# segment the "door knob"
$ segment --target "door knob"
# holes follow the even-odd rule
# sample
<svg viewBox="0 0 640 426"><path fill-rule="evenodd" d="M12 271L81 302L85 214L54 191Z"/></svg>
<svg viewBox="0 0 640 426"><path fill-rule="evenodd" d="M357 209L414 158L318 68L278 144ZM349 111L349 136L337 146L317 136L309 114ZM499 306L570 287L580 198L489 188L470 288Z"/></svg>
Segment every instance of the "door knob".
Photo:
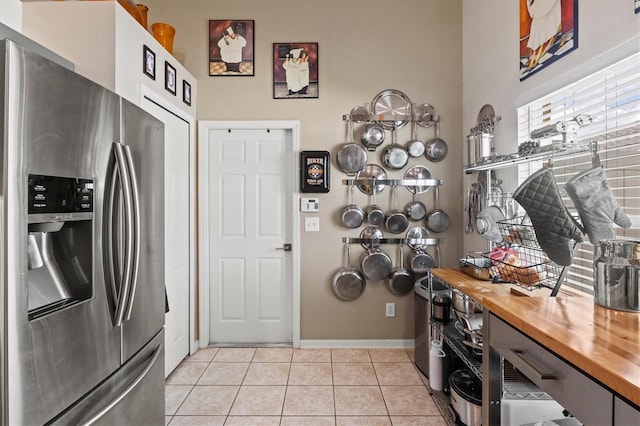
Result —
<svg viewBox="0 0 640 426"><path fill-rule="evenodd" d="M292 244L288 243L286 243L282 245L284 246L276 248L276 250L292 251Z"/></svg>

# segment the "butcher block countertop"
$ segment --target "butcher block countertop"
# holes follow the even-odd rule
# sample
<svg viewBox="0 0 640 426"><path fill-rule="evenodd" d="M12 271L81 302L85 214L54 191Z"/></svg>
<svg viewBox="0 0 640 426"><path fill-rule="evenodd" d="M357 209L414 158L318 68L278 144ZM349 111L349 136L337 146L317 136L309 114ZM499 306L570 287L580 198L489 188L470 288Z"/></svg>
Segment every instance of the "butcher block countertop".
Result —
<svg viewBox="0 0 640 426"><path fill-rule="evenodd" d="M640 313L618 311L595 305L592 297L567 297L561 290L558 297L516 297L536 294L525 290L514 295L509 286L476 280L457 270L451 269L432 269L433 274L478 301L488 310L528 336L627 399L640 406Z"/></svg>

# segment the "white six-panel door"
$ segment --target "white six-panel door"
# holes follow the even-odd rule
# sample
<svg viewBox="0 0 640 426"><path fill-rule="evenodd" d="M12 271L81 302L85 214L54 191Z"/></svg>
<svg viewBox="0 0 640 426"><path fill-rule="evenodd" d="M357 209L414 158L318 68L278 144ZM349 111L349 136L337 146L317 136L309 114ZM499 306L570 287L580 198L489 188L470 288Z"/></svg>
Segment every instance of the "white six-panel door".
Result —
<svg viewBox="0 0 640 426"><path fill-rule="evenodd" d="M292 131L288 129L245 128L206 129L207 135L200 134L199 155L207 155L199 161L207 163L199 173L206 172L206 176L200 176L200 194L207 193L199 201L208 203L201 207L204 234L206 249L200 253L208 257L202 260L208 265L201 282L203 287L208 280L209 330L209 341L213 343L289 343L293 341L293 309L295 293L293 283L292 252L283 250L285 244L292 244L292 193L294 184L291 171L293 162Z"/></svg>

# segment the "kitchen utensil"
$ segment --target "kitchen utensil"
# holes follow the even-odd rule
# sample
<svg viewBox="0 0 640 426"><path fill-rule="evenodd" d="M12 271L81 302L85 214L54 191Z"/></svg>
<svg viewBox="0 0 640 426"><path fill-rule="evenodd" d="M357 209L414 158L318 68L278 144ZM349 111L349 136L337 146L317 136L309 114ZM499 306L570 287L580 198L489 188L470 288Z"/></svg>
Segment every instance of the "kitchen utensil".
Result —
<svg viewBox="0 0 640 426"><path fill-rule="evenodd" d="M393 269L390 275L388 276L386 284L390 292L397 295L403 295L413 291L415 280L411 272L404 267L403 246L399 245L398 247L400 255L399 256L399 263L397 267Z"/></svg>
<svg viewBox="0 0 640 426"><path fill-rule="evenodd" d="M360 238L367 241L360 242L364 249L370 250L379 245L379 240L384 237L383 232L376 226L367 226L362 230L360 234Z"/></svg>
<svg viewBox="0 0 640 426"><path fill-rule="evenodd" d="M411 139L406 143L406 149L409 155L414 158L419 158L424 154L425 150L425 146L424 142L417 137L417 124L415 120L412 120L411 127Z"/></svg>
<svg viewBox="0 0 640 426"><path fill-rule="evenodd" d="M334 274L332 285L332 289L335 295L341 300L350 301L357 299L363 293L366 286L366 282L362 274L356 269L351 266L350 256L351 250L350 244L346 244L347 256L347 261L346 266L342 268Z"/></svg>
<svg viewBox="0 0 640 426"><path fill-rule="evenodd" d="M482 383L474 376L472 372L466 369L455 370L449 377L450 395L451 405L457 416L460 423L469 426L480 426L482 423Z"/></svg>
<svg viewBox="0 0 640 426"><path fill-rule="evenodd" d="M421 127L427 128L433 125L433 120L435 117L435 108L427 103L420 104L413 104L412 109L414 120Z"/></svg>
<svg viewBox="0 0 640 426"><path fill-rule="evenodd" d="M444 232L448 228L450 221L449 217L445 211L439 209L439 188L437 185L435 188L435 209L428 214L425 220L427 226L432 232L439 233Z"/></svg>
<svg viewBox="0 0 640 426"><path fill-rule="evenodd" d="M361 129L361 135L360 139L362 144L366 147L368 151L374 151L384 142L385 138L385 130L380 123L374 122L370 122L363 125Z"/></svg>
<svg viewBox="0 0 640 426"><path fill-rule="evenodd" d="M594 276L595 280L594 295L594 302L598 305L617 310L633 312L640 312L640 241L626 240L602 240L599 245L598 256L594 264Z"/></svg>
<svg viewBox="0 0 640 426"><path fill-rule="evenodd" d="M373 248L364 253L361 258L362 270L365 277L370 280L377 281L385 279L392 271L392 261L388 254L377 246L374 246Z"/></svg>
<svg viewBox="0 0 640 426"><path fill-rule="evenodd" d="M344 226L348 228L358 228L363 223L364 219L364 212L354 201L354 187L350 185L350 204L344 207L341 214L341 220Z"/></svg>
<svg viewBox="0 0 640 426"><path fill-rule="evenodd" d="M364 169L357 173L356 180L360 181L357 186L361 192L368 195L372 195L374 191L378 194L382 192L385 189L386 185L376 183L377 180L384 180L387 176L385 170L381 166L374 164L369 164L364 167Z"/></svg>
<svg viewBox="0 0 640 426"><path fill-rule="evenodd" d="M361 145L357 144L353 141L353 127L351 119L347 118L347 143L342 146L337 153L336 160L339 168L345 173L349 175L353 175L360 171L366 166L367 160L367 152Z"/></svg>
<svg viewBox="0 0 640 426"><path fill-rule="evenodd" d="M408 227L409 222L407 217L402 211L397 208L397 186L393 184L392 191L392 197L394 205L394 209L390 211L385 220L385 225L387 230L394 234L398 234L406 231Z"/></svg>
<svg viewBox="0 0 640 426"><path fill-rule="evenodd" d="M414 250L409 259L410 270L417 274L426 274L434 267L435 263L433 257L422 248L419 248Z"/></svg>
<svg viewBox="0 0 640 426"><path fill-rule="evenodd" d="M481 280L490 281L492 278L490 273L491 263L491 259L481 258L474 258L469 256L459 260L459 269L463 272L472 277Z"/></svg>
<svg viewBox="0 0 640 426"><path fill-rule="evenodd" d="M365 212L367 220L371 225L379 226L383 224L385 217L384 212L380 206L376 202L376 191L372 189L372 204L366 208Z"/></svg>
<svg viewBox="0 0 640 426"><path fill-rule="evenodd" d="M466 136L467 146L467 165L471 165L477 163L479 159L477 152L479 145L479 137L475 134L470 134Z"/></svg>
<svg viewBox="0 0 640 426"><path fill-rule="evenodd" d="M397 127L392 128L392 142L383 149L382 158L383 163L388 169L399 170L405 167L409 159L409 155L406 149L401 145L397 143Z"/></svg>
<svg viewBox="0 0 640 426"><path fill-rule="evenodd" d="M436 339L432 340L429 355L429 385L432 390L441 391L443 390L443 360L446 356L446 354L442 348L442 342Z"/></svg>
<svg viewBox="0 0 640 426"><path fill-rule="evenodd" d="M498 226L498 222L505 220L505 216L500 207L494 205L486 208L479 212L476 219L476 230L480 236L487 240L498 243L503 239Z"/></svg>
<svg viewBox="0 0 640 426"><path fill-rule="evenodd" d="M440 130L440 126L439 121L435 121L435 137L427 142L425 147L425 151L424 153L427 159L433 162L438 162L443 160L446 156L448 152L448 147L446 142L439 136Z"/></svg>
<svg viewBox="0 0 640 426"><path fill-rule="evenodd" d="M422 202L415 199L415 193L412 200L405 208L405 213L408 218L413 221L419 221L423 220L426 216L426 212L427 210L426 206Z"/></svg>
<svg viewBox="0 0 640 426"><path fill-rule="evenodd" d="M428 180L432 178L430 170L426 167L422 165L416 165L411 167L405 172L404 177L405 180ZM427 185L405 185L406 189L415 194L422 194L428 191L431 186Z"/></svg>
<svg viewBox="0 0 640 426"><path fill-rule="evenodd" d="M438 295L432 297L432 312L433 320L437 322L447 324L451 322L451 297L444 295Z"/></svg>
<svg viewBox="0 0 640 426"><path fill-rule="evenodd" d="M454 289L452 293L453 297L453 306L456 311L463 314L467 314L482 313L482 306L477 302L462 292L456 289ZM475 327L466 322L465 326L471 329Z"/></svg>
<svg viewBox="0 0 640 426"><path fill-rule="evenodd" d="M411 228L407 231L406 238L408 240L407 244L410 248L415 250L420 249L424 249L428 246L420 241L411 241L414 240L422 240L429 239L430 235L427 229L423 227L416 226Z"/></svg>
<svg viewBox="0 0 640 426"><path fill-rule="evenodd" d="M373 99L371 105L373 114L380 116L393 116L397 115L406 117L412 115L412 105L410 100L406 94L398 90L392 89L380 91ZM404 127L408 122L406 118L395 121L382 121L381 123L384 128L390 130L395 127L400 128Z"/></svg>

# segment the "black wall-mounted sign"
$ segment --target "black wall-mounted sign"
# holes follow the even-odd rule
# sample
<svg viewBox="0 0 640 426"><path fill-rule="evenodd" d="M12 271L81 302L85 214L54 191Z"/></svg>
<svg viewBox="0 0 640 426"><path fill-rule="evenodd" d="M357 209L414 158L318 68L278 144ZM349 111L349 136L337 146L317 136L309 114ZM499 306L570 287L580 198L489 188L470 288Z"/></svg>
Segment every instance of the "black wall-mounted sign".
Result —
<svg viewBox="0 0 640 426"><path fill-rule="evenodd" d="M302 151L300 154L300 172L301 180L300 185L302 193L327 193L330 189L330 159L328 151Z"/></svg>

